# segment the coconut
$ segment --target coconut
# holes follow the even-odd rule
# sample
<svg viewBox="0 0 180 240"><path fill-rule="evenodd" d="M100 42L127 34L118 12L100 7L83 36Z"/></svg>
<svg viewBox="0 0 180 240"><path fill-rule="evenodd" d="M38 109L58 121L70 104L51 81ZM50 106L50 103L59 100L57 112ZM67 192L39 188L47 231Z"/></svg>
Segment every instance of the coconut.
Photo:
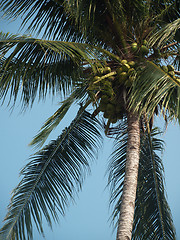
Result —
<svg viewBox="0 0 180 240"><path fill-rule="evenodd" d="M146 55L147 54L149 53L149 49L144 45L142 45L140 49L140 52Z"/></svg>
<svg viewBox="0 0 180 240"><path fill-rule="evenodd" d="M164 72L168 72L168 67L164 65L162 66L161 67Z"/></svg>
<svg viewBox="0 0 180 240"><path fill-rule="evenodd" d="M129 61L128 63L130 67L136 66L134 65L137 64L133 61Z"/></svg>
<svg viewBox="0 0 180 240"><path fill-rule="evenodd" d="M106 74L111 72L111 68L109 67L105 67L103 73Z"/></svg>
<svg viewBox="0 0 180 240"><path fill-rule="evenodd" d="M136 44L135 42L131 44L131 47L132 51L135 51L133 52L137 51L138 48L137 43Z"/></svg>
<svg viewBox="0 0 180 240"><path fill-rule="evenodd" d="M123 64L127 64L127 60L125 59L120 62Z"/></svg>
<svg viewBox="0 0 180 240"><path fill-rule="evenodd" d="M126 79L127 81L128 76L127 72L122 72L119 76L118 80L120 84L121 83L123 83Z"/></svg>

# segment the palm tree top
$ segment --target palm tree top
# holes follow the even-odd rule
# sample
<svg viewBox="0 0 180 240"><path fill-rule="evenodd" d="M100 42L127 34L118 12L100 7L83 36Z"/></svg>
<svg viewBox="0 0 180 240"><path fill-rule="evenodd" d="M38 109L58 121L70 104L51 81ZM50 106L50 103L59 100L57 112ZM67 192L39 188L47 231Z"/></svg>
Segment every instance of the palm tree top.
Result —
<svg viewBox="0 0 180 240"><path fill-rule="evenodd" d="M118 140L117 147L112 158L109 181L113 188L111 201L116 201L114 213L114 218L119 212L119 207L121 203L120 195L122 188L124 173L124 162L126 158L126 143L122 141L122 136L127 137L127 122L128 114L136 114L141 140L139 179L137 191L137 205L142 201L143 187L146 194L152 186L150 202L156 200L156 205L150 213L144 210L145 214L149 220L156 219L153 210L158 216L158 221L151 224L154 232L160 225L160 232L157 232L157 236L170 236L169 239L174 239L175 235L170 212L164 194L163 184L160 192L157 187L161 185L162 175L158 175L161 168L161 161L154 151L162 149L162 144L153 137L157 134L152 128L154 116L162 113L166 121L174 119L180 120L180 100L179 96L180 78L179 66L180 24L180 9L178 0L163 0L159 1L129 0L125 1L109 0L76 1L44 0L5 0L0 2L0 8L6 18L15 18L22 14L23 18L22 27L28 26L28 31L43 35L42 39L23 35L22 36L0 33L0 99L4 102L9 95L9 105L12 99L14 105L19 95L24 108L34 103L35 98L44 99L49 92L55 96L60 93L63 100L60 108L47 120L30 144L41 148L50 134L60 122L73 104L80 104L80 109L72 123L63 132L59 137L33 155L30 162L22 171L22 180L13 193L5 224L1 231L1 235L7 239L21 239L32 238L32 217L39 231L43 234L42 213L51 226L51 216L55 221L58 217L55 207L63 214L70 198L74 197L74 191L79 190L85 175L84 171L88 169L89 165L87 157L92 158L96 152L101 138L100 129L104 131L107 136L116 136ZM138 224L143 208L136 205L137 218L135 218L133 233L134 237L147 236L151 232L139 233L142 225ZM150 179L155 182L145 181L147 172L143 170L143 165L150 169ZM103 114L104 128L95 116ZM152 162L144 161L146 153ZM161 220L164 216L166 221ZM91 106L91 111L87 108ZM148 205L148 201L143 201Z"/></svg>

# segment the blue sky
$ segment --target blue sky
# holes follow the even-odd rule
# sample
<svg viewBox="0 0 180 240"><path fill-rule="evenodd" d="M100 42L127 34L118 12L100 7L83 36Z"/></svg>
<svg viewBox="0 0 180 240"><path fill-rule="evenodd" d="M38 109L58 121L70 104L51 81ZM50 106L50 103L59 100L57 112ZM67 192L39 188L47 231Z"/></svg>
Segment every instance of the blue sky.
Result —
<svg viewBox="0 0 180 240"><path fill-rule="evenodd" d="M101 240L99 239L108 240L115 239L115 233L112 235L112 228L108 221L110 214L108 202L109 198L109 191L105 189L107 182L105 173L108 163L108 156L112 149L112 141L106 138L103 149L99 153L99 157L96 162L92 165L92 172L90 176L86 178L85 184L83 186L83 190L76 199L76 204L71 204L67 211L65 218L60 217L60 225L54 225L54 231L51 231L49 227L45 225L46 240L68 240L72 239L85 240ZM18 104L12 113L5 105L0 107L0 135L1 157L0 180L1 197L0 206L0 226L2 226L2 220L6 213L6 208L9 202L12 189L19 183L19 171L27 162L30 155L34 151L27 145L38 131L47 118L57 110L60 99L54 99L54 101L50 98L46 101L35 104L32 109L27 110L24 114L20 114L20 108ZM177 239L180 239L180 204L179 206L180 192L179 188L180 180L180 150L179 146L180 138L180 127L171 123L163 137L166 143L166 150L163 157L165 169L166 187L168 200L172 213L177 232ZM0 20L0 31L7 32L18 33L19 21L8 24L5 20ZM62 123L51 136L51 139L55 139L61 132L64 126L69 124L70 119L76 114L73 108ZM35 230L35 239L42 239ZM160 119L156 123L160 126Z"/></svg>

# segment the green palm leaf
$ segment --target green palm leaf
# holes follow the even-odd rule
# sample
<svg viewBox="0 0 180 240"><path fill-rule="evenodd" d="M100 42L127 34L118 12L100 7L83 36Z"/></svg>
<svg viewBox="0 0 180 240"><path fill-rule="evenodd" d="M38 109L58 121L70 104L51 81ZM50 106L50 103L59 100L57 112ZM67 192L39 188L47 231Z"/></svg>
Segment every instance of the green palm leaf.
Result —
<svg viewBox="0 0 180 240"><path fill-rule="evenodd" d="M24 19L22 26L29 24L28 30L35 31L39 34L39 33L43 32L43 37L51 37L60 39L64 41L81 41L83 35L79 31L77 26L75 25L74 21L70 15L66 13L65 8L65 1L59 0L60 1L48 0L49 1L41 0L35 0L31 1L27 0L19 0L15 1L11 0L6 0L0 2L0 7L3 12L5 17L13 19L18 17L19 15L23 15Z"/></svg>
<svg viewBox="0 0 180 240"><path fill-rule="evenodd" d="M48 91L56 92L61 91L65 94L70 90L73 85L79 81L82 76L83 66L80 69L80 64L92 64L92 69L94 69L93 64L96 57L96 53L99 54L96 49L86 44L72 43L57 41L51 41L31 38L23 36L21 37L12 35L8 35L1 33L0 36L0 53L2 57L0 61L0 98L5 99L9 91L10 93L10 99L14 98L14 101L16 101L18 94L22 90L22 94L21 98L25 105L33 103L38 91L40 98L45 97ZM7 52L10 55L7 57Z"/></svg>
<svg viewBox="0 0 180 240"><path fill-rule="evenodd" d="M175 239L175 231L173 223L170 209L167 202L166 197L164 186L164 175L163 177L164 170L162 160L157 153L159 152L161 153L164 148L164 144L163 141L157 138L160 133L158 129L153 129L150 134L146 133L146 135L142 138L140 158L139 174L137 192L135 214L134 224L133 239L167 239L165 240Z"/></svg>
<svg viewBox="0 0 180 240"><path fill-rule="evenodd" d="M162 161L157 152L162 151L163 149L163 141L156 138L160 133L158 129L153 129L150 134L146 133L142 133L141 138L141 147L139 168L137 192L135 207L134 222L133 230L132 235L132 239L166 239L170 240L175 239L175 231L170 210L165 196L164 183L163 170L163 166ZM111 189L111 204L115 204L115 205L112 217L113 221L115 221L119 214L121 201L121 195L123 188L123 180L125 172L126 152L126 145L128 136L127 131L124 126L123 134L120 134L115 141L115 149L112 155L111 160L109 167L110 173L109 178L109 182Z"/></svg>
<svg viewBox="0 0 180 240"><path fill-rule="evenodd" d="M149 40L149 44L152 48L155 45L159 47L162 47L166 45L168 41L174 41L174 37L176 33L176 32L180 27L180 18L179 18L170 23L168 24L167 24L159 29L153 34L152 35Z"/></svg>
<svg viewBox="0 0 180 240"><path fill-rule="evenodd" d="M130 108L132 108L136 111L140 111L140 114L141 113L145 112L151 116L154 112L156 107L159 105L161 109L161 111L165 113L168 108L168 107L170 96L172 92L175 88L179 88L180 86L180 82L178 79L171 77L168 73L164 72L161 68L152 62L147 61L149 62L145 63L144 64L144 68L139 76L135 82L131 93L130 92L129 102Z"/></svg>
<svg viewBox="0 0 180 240"><path fill-rule="evenodd" d="M81 92L82 88L80 89L76 88L72 93L67 99L63 101L61 107L50 117L48 119L42 127L39 132L34 138L30 144L31 145L38 147L42 147L42 146L48 137L51 132L55 129L64 117L68 111L71 106L72 106L73 102L77 101L77 98L83 98L86 93L86 91L82 96ZM88 100L88 97L84 107L82 108L85 109L91 102L91 100Z"/></svg>
<svg viewBox="0 0 180 240"><path fill-rule="evenodd" d="M65 208L74 197L74 193L78 191L81 187L85 174L89 168L89 164L87 159L92 159L96 154L96 152L100 145L101 136L99 131L101 128L101 124L87 112L80 109L76 117L67 129L66 127L62 134L55 140L31 157L31 161L25 167L21 172L23 179L14 191L9 208L8 214L5 219L6 223L1 230L0 235L3 239L32 239L32 227L33 219L39 231L43 233L42 216L43 214L50 226L51 226L51 216L54 220L58 220L57 211L64 215Z"/></svg>

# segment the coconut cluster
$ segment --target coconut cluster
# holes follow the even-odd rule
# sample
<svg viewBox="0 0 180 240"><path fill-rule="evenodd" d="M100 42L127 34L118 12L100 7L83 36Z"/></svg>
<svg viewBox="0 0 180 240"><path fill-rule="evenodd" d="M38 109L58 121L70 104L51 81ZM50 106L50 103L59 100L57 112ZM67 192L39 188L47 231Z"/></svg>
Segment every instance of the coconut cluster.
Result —
<svg viewBox="0 0 180 240"><path fill-rule="evenodd" d="M147 41L145 40L144 39L143 44L140 45L135 42L131 44L131 48L132 52L136 53L136 51L139 55L139 53L143 56L147 55L149 52L149 50L147 46Z"/></svg>
<svg viewBox="0 0 180 240"><path fill-rule="evenodd" d="M118 84L123 84L127 87L130 87L135 79L137 74L135 67L135 65L136 65L134 61L129 61L125 60L125 59L121 61L120 65L116 70L117 74L117 78Z"/></svg>
<svg viewBox="0 0 180 240"><path fill-rule="evenodd" d="M104 118L108 119L107 126L107 130L110 123L116 123L118 119L122 119L125 111L125 107L123 101L123 93L125 89L129 89L132 85L137 76L142 70L136 60L139 58L141 62L144 57L149 54L149 49L147 45L147 41L144 39L143 43L139 44L135 42L130 45L130 54L128 59L121 59L117 56L116 63L111 65L111 61L109 64L105 63L104 65L100 64L100 65L96 64L97 69L93 74L90 81L88 89L89 89L89 93L93 99L96 106L96 114L101 111L103 114ZM174 67L171 64L166 66L161 66L162 70L169 74L173 79L180 80L175 75Z"/></svg>
<svg viewBox="0 0 180 240"><path fill-rule="evenodd" d="M161 65L162 70L170 75L171 78L172 76L172 78L177 80L178 78L178 80L180 79L175 76L175 70L173 66L171 65L166 65L168 66L163 65L162 67Z"/></svg>
<svg viewBox="0 0 180 240"><path fill-rule="evenodd" d="M119 101L120 88L130 88L136 76L135 63L134 61L128 61L124 59L119 61L118 67L112 70L111 68L107 66L103 67L98 67L97 72L93 77L88 88L92 94L92 92L96 93L98 92L100 93L97 102L99 111L103 112L104 118L108 119L110 123L116 123L118 119L122 119L124 110L123 104Z"/></svg>

